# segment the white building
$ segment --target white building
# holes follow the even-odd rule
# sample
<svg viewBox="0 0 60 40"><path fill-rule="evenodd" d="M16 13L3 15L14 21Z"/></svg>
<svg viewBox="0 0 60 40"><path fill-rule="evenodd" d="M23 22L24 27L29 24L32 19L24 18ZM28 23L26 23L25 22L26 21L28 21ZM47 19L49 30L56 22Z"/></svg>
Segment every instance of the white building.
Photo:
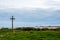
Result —
<svg viewBox="0 0 60 40"><path fill-rule="evenodd" d="M60 26L40 26L40 30L41 29L45 28L52 29L60 28Z"/></svg>

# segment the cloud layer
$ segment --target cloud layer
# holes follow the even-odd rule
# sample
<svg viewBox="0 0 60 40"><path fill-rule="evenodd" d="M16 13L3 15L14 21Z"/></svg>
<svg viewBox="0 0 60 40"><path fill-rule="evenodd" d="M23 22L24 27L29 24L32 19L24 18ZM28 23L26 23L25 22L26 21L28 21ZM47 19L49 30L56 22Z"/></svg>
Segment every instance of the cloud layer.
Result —
<svg viewBox="0 0 60 40"><path fill-rule="evenodd" d="M60 1L58 0L0 0L0 8L44 8L42 9L51 8L60 8Z"/></svg>
<svg viewBox="0 0 60 40"><path fill-rule="evenodd" d="M1 26L9 27L10 26L11 28L11 22L10 18L12 15L17 19L14 21L14 25L15 27L20 26L34 26L47 25L59 25L60 23L60 13L59 15L60 11L60 1L58 0L0 0L0 26L3 27Z"/></svg>
<svg viewBox="0 0 60 40"><path fill-rule="evenodd" d="M48 10L40 9L3 9L1 10L0 11L0 20L1 18L0 22L1 20L0 24L1 26L5 25L4 26L9 26L10 25L11 27L11 22L10 18L12 15L17 19L14 21L14 25L15 27L18 26L34 26L38 25L36 26L45 25L59 25L60 23L60 13L59 15L60 11L60 10L56 10L46 9ZM7 24L8 24L9 25L7 25Z"/></svg>

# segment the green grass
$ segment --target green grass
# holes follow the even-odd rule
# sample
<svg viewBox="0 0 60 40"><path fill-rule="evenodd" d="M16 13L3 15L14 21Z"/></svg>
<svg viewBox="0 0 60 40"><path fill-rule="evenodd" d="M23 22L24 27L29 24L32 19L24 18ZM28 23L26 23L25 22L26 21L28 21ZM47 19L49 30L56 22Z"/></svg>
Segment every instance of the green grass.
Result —
<svg viewBox="0 0 60 40"><path fill-rule="evenodd" d="M13 33L12 31L6 30L0 30L0 40L60 40L60 32L58 31L17 31Z"/></svg>

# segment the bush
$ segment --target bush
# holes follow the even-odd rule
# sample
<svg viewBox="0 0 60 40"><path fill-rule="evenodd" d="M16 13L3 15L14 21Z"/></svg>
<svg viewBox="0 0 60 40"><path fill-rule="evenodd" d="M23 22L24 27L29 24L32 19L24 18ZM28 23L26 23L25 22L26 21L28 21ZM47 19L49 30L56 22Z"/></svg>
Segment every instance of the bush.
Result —
<svg viewBox="0 0 60 40"><path fill-rule="evenodd" d="M49 29L47 28L44 28L42 29L39 30L45 31Z"/></svg>
<svg viewBox="0 0 60 40"><path fill-rule="evenodd" d="M7 30L9 28L1 28L1 30Z"/></svg>

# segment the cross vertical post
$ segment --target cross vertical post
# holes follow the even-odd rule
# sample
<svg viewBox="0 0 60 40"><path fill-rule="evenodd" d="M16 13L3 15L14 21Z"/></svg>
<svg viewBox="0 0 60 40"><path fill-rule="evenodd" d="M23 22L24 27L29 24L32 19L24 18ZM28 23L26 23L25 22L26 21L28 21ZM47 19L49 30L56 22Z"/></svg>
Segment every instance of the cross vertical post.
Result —
<svg viewBox="0 0 60 40"><path fill-rule="evenodd" d="M12 21L12 32L13 30L13 26L14 28L13 23L14 18L15 19L12 15L12 18L10 18Z"/></svg>

